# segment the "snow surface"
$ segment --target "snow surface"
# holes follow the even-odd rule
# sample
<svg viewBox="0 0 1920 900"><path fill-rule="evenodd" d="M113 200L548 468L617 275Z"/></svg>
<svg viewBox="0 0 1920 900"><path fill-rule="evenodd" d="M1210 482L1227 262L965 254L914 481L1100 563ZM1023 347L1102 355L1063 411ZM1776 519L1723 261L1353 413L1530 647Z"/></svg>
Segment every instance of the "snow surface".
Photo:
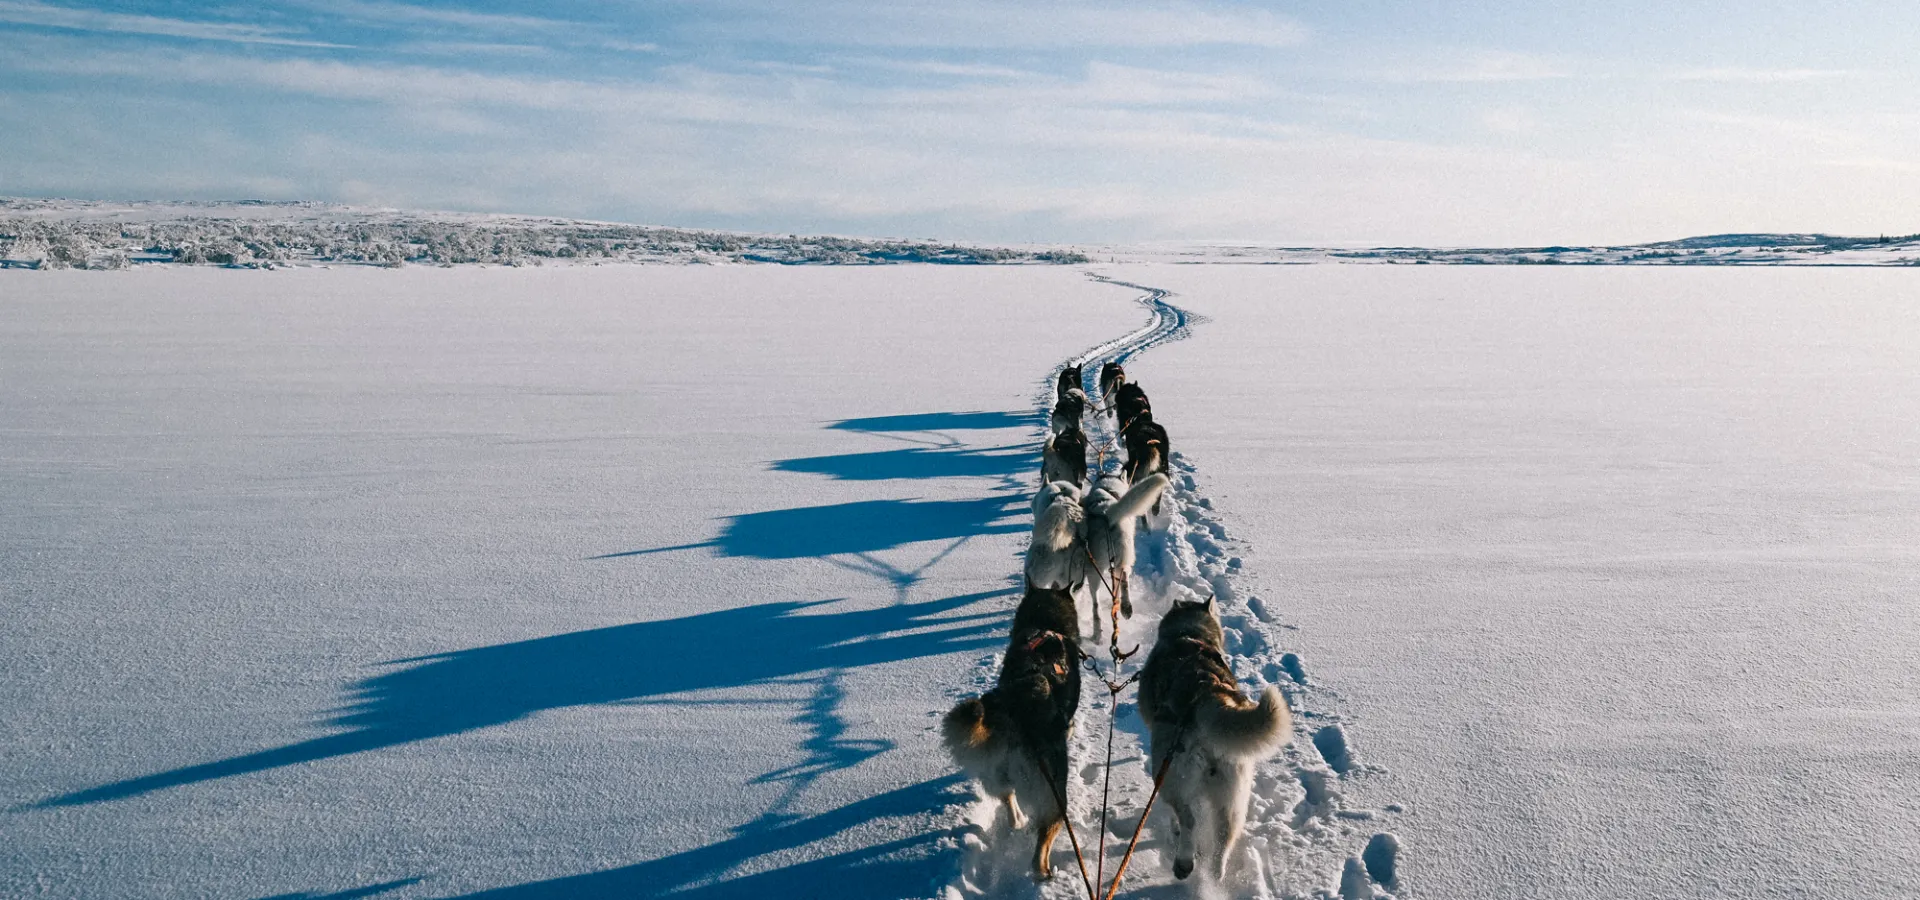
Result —
<svg viewBox="0 0 1920 900"><path fill-rule="evenodd" d="M1020 852L939 751L933 726L955 699L990 685L1027 533L1040 415L1059 363L1122 356L1173 436L1177 490L1139 548L1133 642L1173 597L1217 593L1242 683L1282 685L1296 711L1296 741L1260 770L1242 873L1200 896L1371 897L1914 896L1920 720L1911 685L1920 472L1920 316L1906 272L1860 270L1119 265L1103 285L1072 269L679 267L226 271L165 268L0 278L0 613L0 895L828 897L1033 896ZM1130 690L1117 707L1109 875L1147 793ZM1090 681L1074 748L1076 829L1091 851L1108 710ZM1176 896L1152 819L1127 879L1130 896ZM1082 895L1064 839L1043 897Z"/></svg>
<svg viewBox="0 0 1920 900"><path fill-rule="evenodd" d="M1131 294L1070 269L612 267L608 268L59 272L0 280L0 540L7 562L0 575L0 896L454 896L498 888L513 896L891 897L935 894L960 865L951 830L969 796L932 730L979 655L1000 645L1027 530L1025 492L1038 463L1034 387L1058 361L1145 319Z"/></svg>
<svg viewBox="0 0 1920 900"><path fill-rule="evenodd" d="M1167 415L1173 442L1204 472L1210 499L1246 544L1244 582L1282 622L1323 702L1334 698L1356 761L1381 770L1345 782L1351 806L1384 811L1374 826L1397 837L1402 895L1443 898L1920 897L1920 710L1913 664L1920 628L1920 283L1902 271L1159 266L1111 270L1175 292L1174 302L1214 319L1192 341L1170 345L1129 366Z"/></svg>

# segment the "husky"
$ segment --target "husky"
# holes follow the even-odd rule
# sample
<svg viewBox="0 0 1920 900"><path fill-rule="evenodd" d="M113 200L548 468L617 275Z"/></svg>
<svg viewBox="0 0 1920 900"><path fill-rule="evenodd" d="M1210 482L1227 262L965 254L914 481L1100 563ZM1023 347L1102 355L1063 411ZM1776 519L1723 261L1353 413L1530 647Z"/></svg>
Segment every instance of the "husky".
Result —
<svg viewBox="0 0 1920 900"><path fill-rule="evenodd" d="M1254 763L1271 755L1292 738L1291 712L1278 689L1269 685L1256 703L1243 697L1223 653L1223 637L1212 597L1204 601L1177 601L1159 623L1156 642L1141 672L1138 700L1140 714L1150 730L1150 772L1156 773L1171 756L1161 790L1173 824L1173 874L1184 880L1195 868L1196 832L1206 829L1209 869L1216 880L1224 879L1247 815Z"/></svg>
<svg viewBox="0 0 1920 900"><path fill-rule="evenodd" d="M1116 428L1123 437L1142 417L1151 415L1150 403L1145 392L1137 383L1125 382L1117 386L1110 402L1111 407L1115 414Z"/></svg>
<svg viewBox="0 0 1920 900"><path fill-rule="evenodd" d="M1106 362L1101 368L1098 379L1099 387L1102 397L1111 403L1116 389L1126 382L1126 374L1122 366L1117 362Z"/></svg>
<svg viewBox="0 0 1920 900"><path fill-rule="evenodd" d="M1122 436L1127 452L1124 470L1129 481L1136 481L1147 474L1156 472L1169 474L1170 444L1166 430L1154 421L1150 411L1142 413Z"/></svg>
<svg viewBox="0 0 1920 900"><path fill-rule="evenodd" d="M1090 565L1105 582L1118 601L1121 614L1130 618L1133 612L1130 596L1130 574L1133 569L1135 520L1156 502L1169 483L1166 474L1155 472L1130 487L1126 478L1117 473L1102 475L1083 500L1086 542L1092 561ZM1099 618L1097 603L1095 609L1096 626Z"/></svg>
<svg viewBox="0 0 1920 900"><path fill-rule="evenodd" d="M1064 792L1068 777L1068 744L1081 689L1079 633L1073 597L1066 590L1029 587L1016 611L1011 636L996 686L981 696L961 702L945 715L942 725L943 743L958 766L1007 806L1013 829L1025 830L1030 813L1038 824L1033 867L1037 879L1051 878L1051 849L1065 820Z"/></svg>
<svg viewBox="0 0 1920 900"><path fill-rule="evenodd" d="M1087 542L1086 510L1083 502L1088 488L1068 481L1054 481L1043 486L1033 501L1034 521L1033 531L1024 566L1025 580L1030 587L1063 589L1076 596L1097 574ZM1099 639L1102 635L1096 595L1089 593L1094 639Z"/></svg>
<svg viewBox="0 0 1920 900"><path fill-rule="evenodd" d="M1043 452L1042 481L1048 483L1056 481L1070 481L1077 485L1085 485L1087 476L1086 449L1085 435L1077 428L1063 431L1047 439Z"/></svg>
<svg viewBox="0 0 1920 900"><path fill-rule="evenodd" d="M1056 393L1057 399L1064 399L1070 391L1080 391L1084 397L1083 380L1083 365L1072 365L1063 367L1058 376L1056 384Z"/></svg>
<svg viewBox="0 0 1920 900"><path fill-rule="evenodd" d="M1050 426L1053 433L1058 434L1067 430L1081 430L1085 411L1089 404L1089 399L1083 391L1077 387L1062 392L1051 414Z"/></svg>
<svg viewBox="0 0 1920 900"><path fill-rule="evenodd" d="M1031 587L1078 591L1092 577L1092 567L1085 539L1085 514L1082 504L1085 487L1070 481L1060 480L1044 484L1033 501L1034 525L1024 569L1027 584Z"/></svg>

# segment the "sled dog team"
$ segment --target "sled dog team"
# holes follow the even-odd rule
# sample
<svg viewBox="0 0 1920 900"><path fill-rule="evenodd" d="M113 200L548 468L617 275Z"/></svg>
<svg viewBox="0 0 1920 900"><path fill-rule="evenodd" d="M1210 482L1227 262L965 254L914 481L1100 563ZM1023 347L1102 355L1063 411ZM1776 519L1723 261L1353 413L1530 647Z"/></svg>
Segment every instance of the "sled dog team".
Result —
<svg viewBox="0 0 1920 900"><path fill-rule="evenodd" d="M1099 389L1126 453L1119 471L1097 473L1089 484L1084 416L1091 406L1080 365L1060 372L1042 464L1042 485L1033 502L1034 531L1025 562L1025 591L1016 613L996 687L951 709L943 721L943 742L959 766L1006 806L1013 830L1035 827L1034 876L1050 878L1052 848L1066 818L1064 791L1069 780L1068 744L1081 691L1081 630L1076 597L1084 594L1093 613L1092 638L1101 637L1101 592L1129 618L1133 610L1127 586L1134 563L1135 522L1148 511L1158 512L1168 483L1169 435L1154 419L1147 394L1111 361L1099 371ZM1160 792L1170 814L1174 875L1183 880L1193 871L1199 851L1213 878L1223 879L1247 814L1254 764L1282 747L1291 736L1291 715L1278 690L1270 685L1256 702L1244 698L1226 658L1213 598L1175 602L1159 623L1156 639L1139 676L1138 707L1150 735L1149 773L1165 773Z"/></svg>

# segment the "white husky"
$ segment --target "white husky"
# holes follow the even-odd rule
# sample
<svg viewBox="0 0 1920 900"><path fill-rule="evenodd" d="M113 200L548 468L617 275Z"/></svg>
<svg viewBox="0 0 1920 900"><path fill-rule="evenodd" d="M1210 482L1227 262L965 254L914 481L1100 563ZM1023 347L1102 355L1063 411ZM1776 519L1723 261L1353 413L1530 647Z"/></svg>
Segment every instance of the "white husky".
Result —
<svg viewBox="0 0 1920 900"><path fill-rule="evenodd" d="M1086 540L1092 567L1118 599L1122 615L1132 616L1129 583L1135 560L1134 545L1135 523L1156 501L1169 482L1166 474L1154 473L1129 487L1125 477L1117 473L1109 473L1101 476L1083 499Z"/></svg>
<svg viewBox="0 0 1920 900"><path fill-rule="evenodd" d="M1247 815L1254 764L1282 747L1291 738L1292 722L1286 702L1277 689L1269 685L1257 702L1244 698L1223 652L1223 636L1211 597L1202 602L1176 602L1160 622L1156 642L1140 675L1139 710L1150 731L1150 771L1157 774L1167 762L1161 793L1173 824L1173 874L1184 880L1195 868L1197 830L1205 836L1210 874L1223 880Z"/></svg>

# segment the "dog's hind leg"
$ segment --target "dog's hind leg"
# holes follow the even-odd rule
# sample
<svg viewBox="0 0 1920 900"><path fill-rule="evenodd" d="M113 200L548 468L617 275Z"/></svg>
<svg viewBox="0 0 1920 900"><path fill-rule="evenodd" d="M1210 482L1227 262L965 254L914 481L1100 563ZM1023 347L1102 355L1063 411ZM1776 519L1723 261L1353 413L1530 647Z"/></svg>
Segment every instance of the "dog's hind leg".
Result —
<svg viewBox="0 0 1920 900"><path fill-rule="evenodd" d="M1224 881L1234 851L1245 825L1250 797L1253 766L1245 761L1223 766L1218 778L1227 782L1219 792L1221 800L1216 820L1215 851L1214 877Z"/></svg>
<svg viewBox="0 0 1920 900"><path fill-rule="evenodd" d="M1176 879L1186 879L1194 869L1194 831L1197 823L1189 798L1167 795L1167 805L1172 823L1174 854L1172 869Z"/></svg>
<svg viewBox="0 0 1920 900"><path fill-rule="evenodd" d="M1036 880L1048 880L1053 874L1051 859L1053 846L1066 819L1067 813L1064 791L1066 787L1064 778L1068 765L1067 742L1070 736L1062 734L1057 744L1042 751L1044 757L1034 761L1045 765L1039 771L1046 785L1046 792L1041 800L1034 804L1034 816L1038 824L1033 869Z"/></svg>
<svg viewBox="0 0 1920 900"><path fill-rule="evenodd" d="M1056 809L1051 817L1044 819L1039 826L1035 854L1033 862L1035 878L1042 881L1051 879L1053 874L1051 864L1052 848L1065 821L1064 815Z"/></svg>
<svg viewBox="0 0 1920 900"><path fill-rule="evenodd" d="M1097 644L1102 634L1102 619L1098 597L1098 592L1091 589L1091 581L1082 583L1086 590L1089 610L1092 620L1091 636ZM1076 601L1076 616L1078 606Z"/></svg>

